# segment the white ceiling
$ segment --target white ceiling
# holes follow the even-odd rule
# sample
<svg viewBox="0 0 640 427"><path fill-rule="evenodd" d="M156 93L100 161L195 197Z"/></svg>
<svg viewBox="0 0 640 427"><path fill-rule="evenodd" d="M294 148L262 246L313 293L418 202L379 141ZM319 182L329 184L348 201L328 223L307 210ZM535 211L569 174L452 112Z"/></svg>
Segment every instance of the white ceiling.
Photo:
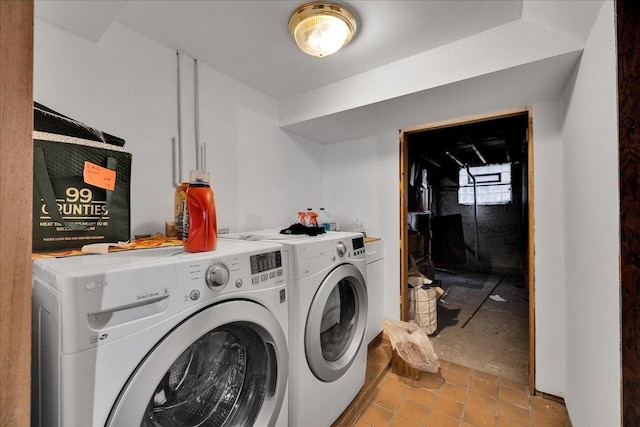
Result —
<svg viewBox="0 0 640 427"><path fill-rule="evenodd" d="M35 1L35 16L96 42L112 23L117 22L187 55L231 77L278 99L283 99L365 71L472 35L520 18L522 10L522 1L480 1L342 1L357 14L359 25L356 37L344 50L325 58L310 57L300 51L288 33L287 25L290 13L305 0L273 1L169 1L165 0L119 1Z"/></svg>
<svg viewBox="0 0 640 427"><path fill-rule="evenodd" d="M113 25L122 25L183 53L238 81L281 100L290 100L301 94L434 49L518 21L525 21L557 37L583 44L589 33L602 1L550 0L372 0L339 1L355 12L359 25L357 35L345 49L325 58L311 57L301 52L289 35L287 25L291 12L306 0L237 0L233 1L149 0L114 1L110 0L35 0L35 16L99 44L102 35ZM561 71L566 74L575 62L575 58ZM326 142L332 140L315 135L309 134ZM559 82L566 82L566 76L560 76Z"/></svg>

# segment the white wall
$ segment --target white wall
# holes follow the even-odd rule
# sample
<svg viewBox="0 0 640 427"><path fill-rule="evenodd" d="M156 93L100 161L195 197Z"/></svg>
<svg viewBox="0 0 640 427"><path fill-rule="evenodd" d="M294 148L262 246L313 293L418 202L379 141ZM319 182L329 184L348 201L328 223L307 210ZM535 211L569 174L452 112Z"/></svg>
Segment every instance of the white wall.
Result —
<svg viewBox="0 0 640 427"><path fill-rule="evenodd" d="M145 184L132 187L133 217L132 221L134 233L153 233L164 230L164 220L172 216L171 177L171 138L175 133L175 55L167 48L124 31L109 31L98 45L36 19L34 33L34 99L48 107L104 131L126 139L126 148L133 154L132 181Z"/></svg>
<svg viewBox="0 0 640 427"><path fill-rule="evenodd" d="M534 173L534 183L530 198L534 205L534 218L535 286L535 327L536 341L535 345L536 385L537 389L556 396L564 397L564 365L558 362L564 360L565 333L564 335L563 249L562 240L557 238L563 233L562 213L563 209L563 195L560 184L562 180L562 142L560 132L560 112L555 101L535 105L533 109L533 144L534 160L532 166Z"/></svg>
<svg viewBox="0 0 640 427"><path fill-rule="evenodd" d="M399 144L397 130L374 137L342 143L331 144L324 147L324 194L325 208L332 212L338 224L353 225L356 221L364 226L367 236L380 237L384 240L385 251L384 266L384 316L395 320L400 318L399 295L399 236L398 232L399 222L399 207L398 184L399 175L398 148Z"/></svg>
<svg viewBox="0 0 640 427"><path fill-rule="evenodd" d="M565 399L573 424L577 426L609 426L620 425L620 339L619 214L616 64L614 8L612 3L606 2L603 7L586 44L579 68L568 86L562 100L566 113L562 132L563 144L564 203L565 289Z"/></svg>
<svg viewBox="0 0 640 427"><path fill-rule="evenodd" d="M50 108L125 139L127 150L133 154L132 189L132 234L164 233L164 223L173 217L173 199L171 138L177 135L177 68L175 51L114 23L96 44L36 19L34 49L34 99ZM200 94L200 141L207 144L207 167L212 176L219 226L235 231L287 225L287 215L301 208L321 206L322 202L322 148L316 143L295 135L290 135L278 128L278 104L275 100L200 64L199 68ZM188 179L189 169L195 169L193 60L183 55L181 60L183 149L183 178Z"/></svg>

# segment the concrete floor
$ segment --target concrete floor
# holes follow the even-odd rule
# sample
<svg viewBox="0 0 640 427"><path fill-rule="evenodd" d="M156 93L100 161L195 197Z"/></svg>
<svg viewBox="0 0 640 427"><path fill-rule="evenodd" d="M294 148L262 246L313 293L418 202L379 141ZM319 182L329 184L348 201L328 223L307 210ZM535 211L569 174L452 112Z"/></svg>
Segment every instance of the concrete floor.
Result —
<svg viewBox="0 0 640 427"><path fill-rule="evenodd" d="M436 278L441 280L441 286L447 293L438 305L438 330L430 336L434 349L440 358L447 361L524 384L528 383L529 343L527 291L523 284L522 278L509 275L455 271L436 271ZM490 298L482 302L492 289L502 279L500 283L491 294L500 296L507 301L496 301ZM482 304L474 316L472 313Z"/></svg>

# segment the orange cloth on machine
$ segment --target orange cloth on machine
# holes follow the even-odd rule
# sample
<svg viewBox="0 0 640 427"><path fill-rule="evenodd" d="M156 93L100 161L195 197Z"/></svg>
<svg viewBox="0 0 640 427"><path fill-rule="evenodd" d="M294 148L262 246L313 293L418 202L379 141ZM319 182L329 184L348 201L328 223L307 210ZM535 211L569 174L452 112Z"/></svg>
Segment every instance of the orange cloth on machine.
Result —
<svg viewBox="0 0 640 427"><path fill-rule="evenodd" d="M127 250L132 250L153 248L171 246L180 246L183 244L182 240L178 240L174 238L165 237L162 233L157 233L153 236L135 239L125 248L114 247L109 248L109 252L115 252ZM32 259L44 258L61 257L80 255L87 255L87 253L83 252L79 249L74 249L72 250L68 250L52 252L36 253L32 253Z"/></svg>

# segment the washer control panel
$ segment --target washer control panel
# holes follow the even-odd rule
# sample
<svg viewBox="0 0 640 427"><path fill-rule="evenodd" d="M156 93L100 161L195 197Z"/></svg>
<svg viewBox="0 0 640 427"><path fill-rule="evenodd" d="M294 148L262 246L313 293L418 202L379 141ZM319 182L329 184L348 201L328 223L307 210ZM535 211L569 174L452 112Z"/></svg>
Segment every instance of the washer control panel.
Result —
<svg viewBox="0 0 640 427"><path fill-rule="evenodd" d="M251 275L252 275L251 281L252 285L259 285L260 283L275 279L283 278L284 272L282 262L282 254L280 250L253 255L250 256Z"/></svg>
<svg viewBox="0 0 640 427"><path fill-rule="evenodd" d="M245 253L215 257L216 253L186 254L176 265L176 274L182 302L187 307L223 295L227 295L237 292L271 288L285 284L286 278L282 252L278 249L263 252Z"/></svg>

